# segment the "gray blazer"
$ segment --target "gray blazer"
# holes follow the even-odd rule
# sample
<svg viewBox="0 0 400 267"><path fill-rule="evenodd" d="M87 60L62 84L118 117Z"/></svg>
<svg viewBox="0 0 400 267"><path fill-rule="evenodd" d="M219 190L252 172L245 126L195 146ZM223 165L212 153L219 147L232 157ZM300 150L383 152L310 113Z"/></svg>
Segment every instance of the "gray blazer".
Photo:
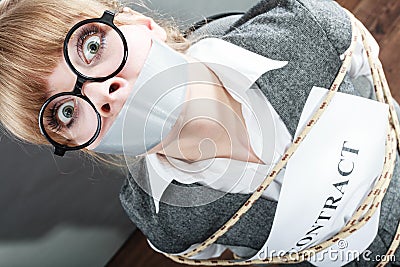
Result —
<svg viewBox="0 0 400 267"><path fill-rule="evenodd" d="M313 86L329 88L334 79L341 64L339 56L349 47L351 39L351 28L349 18L337 3L329 0L264 0L257 4L241 17L233 17L211 23L194 32L191 37L194 40L212 36L217 37L269 58L290 61L284 68L267 72L256 81L256 85L267 97L286 125L290 133L294 135L306 99ZM185 185L173 182L177 186L171 186L167 188L160 203L160 212L156 213L152 199L146 192L149 188L145 158L140 158L131 167L132 171L121 189L120 200L130 218L157 249L170 253L178 253L187 249L190 245L203 242L220 227L243 205L250 195L223 193L197 184ZM239 256L250 256L260 249L267 239L271 228L277 203L260 198L238 223L215 243L228 245ZM393 179L383 202L378 235L369 249L375 255L384 255L392 240L400 217L399 198L400 175L397 160ZM347 76L340 88L341 92L373 98L372 87L360 91L355 87L366 84L361 81L351 81ZM200 201L208 200L211 196L218 199L206 205L196 206ZM349 264L366 266L374 262L353 262ZM176 204L181 202L187 207L165 204L172 201ZM400 261L399 249L395 257ZM309 265L307 262L300 265Z"/></svg>

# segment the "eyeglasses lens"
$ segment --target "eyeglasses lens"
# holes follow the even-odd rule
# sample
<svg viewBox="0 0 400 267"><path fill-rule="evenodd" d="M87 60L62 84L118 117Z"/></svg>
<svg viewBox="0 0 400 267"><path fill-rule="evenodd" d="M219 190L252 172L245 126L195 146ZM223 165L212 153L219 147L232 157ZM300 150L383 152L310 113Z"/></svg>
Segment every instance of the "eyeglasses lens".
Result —
<svg viewBox="0 0 400 267"><path fill-rule="evenodd" d="M42 119L44 130L52 140L64 146L71 147L76 147L87 143L91 138L95 136L99 123L96 112L89 102L80 97L71 94L69 95L64 95L57 97L48 103L44 108Z"/></svg>
<svg viewBox="0 0 400 267"><path fill-rule="evenodd" d="M85 24L76 29L67 41L68 43L68 52L66 56L68 57L74 69L85 76L92 78L100 78L107 77L115 72L121 65L124 59L124 44L122 39L116 31L111 26L98 22Z"/></svg>

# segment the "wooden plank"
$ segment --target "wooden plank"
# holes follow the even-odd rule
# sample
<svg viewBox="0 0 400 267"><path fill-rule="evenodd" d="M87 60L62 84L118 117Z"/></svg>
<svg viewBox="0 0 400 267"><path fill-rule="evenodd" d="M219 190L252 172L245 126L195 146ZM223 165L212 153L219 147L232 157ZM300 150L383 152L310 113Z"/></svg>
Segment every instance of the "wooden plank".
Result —
<svg viewBox="0 0 400 267"><path fill-rule="evenodd" d="M390 88L395 99L400 102L400 53L398 52L400 45L400 0L357 0L337 0L337 2L349 10L363 23L372 34L378 42L380 46L380 58L385 71Z"/></svg>
<svg viewBox="0 0 400 267"><path fill-rule="evenodd" d="M353 12L358 19L363 22L363 23L369 30L378 42L378 43L383 39L386 34L391 32L396 25L393 23L400 14L400 1L396 0L383 0L379 1L363 1L355 8Z"/></svg>
<svg viewBox="0 0 400 267"><path fill-rule="evenodd" d="M350 11L356 10L354 9L360 4L360 0L336 0L336 2L337 2L343 7L349 10Z"/></svg>
<svg viewBox="0 0 400 267"><path fill-rule="evenodd" d="M400 14L397 19L392 22L396 25L392 31L382 40L381 44L380 57L393 96L399 103L400 101L400 63L400 54L399 50L400 44Z"/></svg>

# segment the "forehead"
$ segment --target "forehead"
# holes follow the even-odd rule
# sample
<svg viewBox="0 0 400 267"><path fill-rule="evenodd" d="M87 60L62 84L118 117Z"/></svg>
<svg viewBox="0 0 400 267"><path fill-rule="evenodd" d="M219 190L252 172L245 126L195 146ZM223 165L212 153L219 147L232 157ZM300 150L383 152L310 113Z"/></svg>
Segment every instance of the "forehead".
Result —
<svg viewBox="0 0 400 267"><path fill-rule="evenodd" d="M74 73L72 72L63 58L62 56L58 63L50 75L47 80L47 86L48 84L47 93L48 97L49 97L58 93L65 92L70 92L72 91L76 81L76 77Z"/></svg>

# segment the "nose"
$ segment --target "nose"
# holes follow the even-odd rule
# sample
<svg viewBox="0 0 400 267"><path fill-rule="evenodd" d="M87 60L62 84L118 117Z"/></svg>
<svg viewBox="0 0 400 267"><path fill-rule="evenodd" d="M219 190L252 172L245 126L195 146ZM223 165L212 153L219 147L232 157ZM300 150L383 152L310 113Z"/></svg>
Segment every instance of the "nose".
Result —
<svg viewBox="0 0 400 267"><path fill-rule="evenodd" d="M104 82L91 82L85 83L82 89L82 93L89 98L94 105L96 109L102 117L106 118L115 116L119 113L123 106L129 93L129 89L127 81L121 78L114 77Z"/></svg>

